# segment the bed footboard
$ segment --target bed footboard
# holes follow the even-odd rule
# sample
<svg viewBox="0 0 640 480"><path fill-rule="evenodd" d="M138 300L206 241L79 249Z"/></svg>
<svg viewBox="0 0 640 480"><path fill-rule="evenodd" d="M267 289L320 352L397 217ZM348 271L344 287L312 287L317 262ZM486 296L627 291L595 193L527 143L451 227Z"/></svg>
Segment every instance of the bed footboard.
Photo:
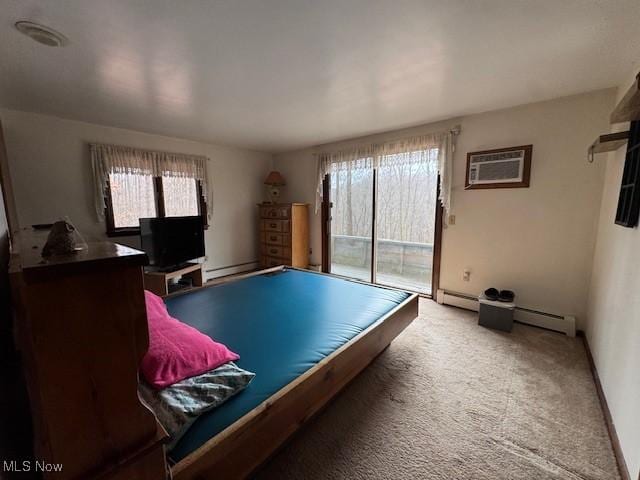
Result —
<svg viewBox="0 0 640 480"><path fill-rule="evenodd" d="M247 477L269 458L281 445L326 404L359 373L371 363L418 315L418 295L413 295L361 333L223 431L178 463L172 469L173 479L178 480L220 478L230 479Z"/></svg>

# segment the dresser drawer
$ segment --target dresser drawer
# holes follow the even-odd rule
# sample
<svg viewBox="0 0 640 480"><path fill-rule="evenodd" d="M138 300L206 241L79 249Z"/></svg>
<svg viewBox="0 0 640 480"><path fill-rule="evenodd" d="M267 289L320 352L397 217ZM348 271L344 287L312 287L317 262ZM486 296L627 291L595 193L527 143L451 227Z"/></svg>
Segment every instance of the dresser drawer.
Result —
<svg viewBox="0 0 640 480"><path fill-rule="evenodd" d="M268 232L278 232L285 233L290 231L290 220L262 220L262 230Z"/></svg>
<svg viewBox="0 0 640 480"><path fill-rule="evenodd" d="M261 253L267 256L283 258L290 259L291 257L291 251L290 247L280 246L274 245L262 244L261 249Z"/></svg>
<svg viewBox="0 0 640 480"><path fill-rule="evenodd" d="M262 218L279 219L290 219L290 207L286 206L260 206L260 214Z"/></svg>
<svg viewBox="0 0 640 480"><path fill-rule="evenodd" d="M290 245L290 233L284 233L270 232L262 231L261 234L261 242L271 245L279 245L286 246Z"/></svg>
<svg viewBox="0 0 640 480"><path fill-rule="evenodd" d="M268 268L283 265L289 265L290 262L286 259L274 257L266 256L262 256L261 259L261 264L263 268Z"/></svg>

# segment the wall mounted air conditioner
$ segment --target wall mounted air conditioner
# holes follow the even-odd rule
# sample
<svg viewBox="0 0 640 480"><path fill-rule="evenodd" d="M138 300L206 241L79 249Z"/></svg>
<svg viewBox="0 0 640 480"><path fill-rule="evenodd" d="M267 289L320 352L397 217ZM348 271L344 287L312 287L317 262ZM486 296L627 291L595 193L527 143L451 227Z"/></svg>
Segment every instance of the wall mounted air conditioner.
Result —
<svg viewBox="0 0 640 480"><path fill-rule="evenodd" d="M478 152L469 152L467 160L467 178L466 189L483 188L528 187L529 183L532 145L514 147Z"/></svg>

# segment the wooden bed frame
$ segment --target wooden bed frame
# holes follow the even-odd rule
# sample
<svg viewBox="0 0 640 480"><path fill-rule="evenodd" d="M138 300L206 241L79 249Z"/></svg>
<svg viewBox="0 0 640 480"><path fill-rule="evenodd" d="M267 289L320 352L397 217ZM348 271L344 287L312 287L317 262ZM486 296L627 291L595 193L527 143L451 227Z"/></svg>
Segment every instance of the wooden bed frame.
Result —
<svg viewBox="0 0 640 480"><path fill-rule="evenodd" d="M30 401L35 459L64 466L62 472L43 473L43 479L157 480L171 476L177 480L217 478L242 478L251 474L312 416L316 413L390 344L418 314L418 295L412 295L369 327L183 459L168 471L165 449L166 434L152 413L138 398L139 366L148 347L148 332L143 293L143 269L147 256L142 252L108 242L89 244L87 251L42 262L38 238L21 235L20 242L25 248L12 250L11 282L16 345L20 353ZM282 271L284 266L213 281L204 286L171 295L176 296L253 276Z"/></svg>
<svg viewBox="0 0 640 480"><path fill-rule="evenodd" d="M362 332L297 378L183 459L171 468L174 480L217 478L244 478L250 475L282 446L297 430L326 404L359 373L373 361L418 315L418 294L413 294ZM225 281L214 282L201 288L207 288L253 276L284 270L283 266L234 277ZM321 275L332 275L304 270L309 273Z"/></svg>

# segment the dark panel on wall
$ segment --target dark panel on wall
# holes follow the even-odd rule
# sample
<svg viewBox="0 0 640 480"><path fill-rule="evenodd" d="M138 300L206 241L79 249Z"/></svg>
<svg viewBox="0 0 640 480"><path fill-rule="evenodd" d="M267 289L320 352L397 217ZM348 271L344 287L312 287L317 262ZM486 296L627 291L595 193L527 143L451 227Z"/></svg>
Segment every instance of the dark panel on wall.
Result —
<svg viewBox="0 0 640 480"><path fill-rule="evenodd" d="M32 460L32 433L29 403L21 367L20 358L14 347L12 328L12 316L10 300L10 290L8 270L9 256L9 224L6 201L8 189L4 188L6 177L0 177L0 188L0 374L3 384L0 396L0 462L7 460ZM0 478L18 478L27 480L36 477L33 472L16 473L13 477L9 472L0 473ZM0 125L0 155L4 154ZM6 156L1 160L6 163Z"/></svg>
<svg viewBox="0 0 640 480"><path fill-rule="evenodd" d="M11 321L9 298L10 300L10 292L8 276L9 248L9 230L2 192L2 187L0 184L0 356L6 357L11 348Z"/></svg>
<svg viewBox="0 0 640 480"><path fill-rule="evenodd" d="M615 223L625 227L633 227L637 226L640 213L640 121L631 122L624 168L622 178L618 204L616 214Z"/></svg>

